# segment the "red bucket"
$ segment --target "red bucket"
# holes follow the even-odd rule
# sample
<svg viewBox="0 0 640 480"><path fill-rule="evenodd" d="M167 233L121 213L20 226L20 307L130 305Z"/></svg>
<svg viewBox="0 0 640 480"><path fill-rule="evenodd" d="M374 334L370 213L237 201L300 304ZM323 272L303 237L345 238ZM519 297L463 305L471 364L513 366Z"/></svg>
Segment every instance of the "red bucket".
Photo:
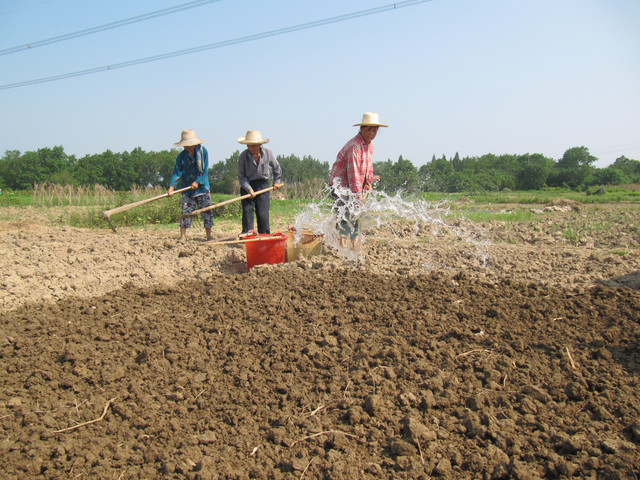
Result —
<svg viewBox="0 0 640 480"><path fill-rule="evenodd" d="M275 234L263 234L247 236L243 239L248 240L245 244L248 269L250 269L257 265L268 264L277 264L285 262L286 243L288 236L280 232Z"/></svg>

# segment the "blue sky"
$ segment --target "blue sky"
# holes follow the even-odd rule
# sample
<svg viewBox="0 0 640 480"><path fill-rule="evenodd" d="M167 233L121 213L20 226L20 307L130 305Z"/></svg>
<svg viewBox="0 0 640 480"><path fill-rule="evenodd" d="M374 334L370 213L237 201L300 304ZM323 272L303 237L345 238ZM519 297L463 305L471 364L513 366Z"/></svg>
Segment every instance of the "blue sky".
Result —
<svg viewBox="0 0 640 480"><path fill-rule="evenodd" d="M24 87L0 90L0 156L7 150L27 151L62 145L67 153L80 157L105 151L164 150L180 139L180 130L192 127L205 142L214 163L245 147L236 142L249 129L260 130L275 154L309 156L332 163L339 149L358 131L353 127L366 111L377 112L389 128L381 130L375 141L374 161L397 160L400 154L419 167L434 156L541 153L557 160L570 147L585 146L599 159L596 165L603 168L621 155L640 160L640 0L434 0L418 5L278 36L135 66ZM389 0L325 0L321 2L293 1L222 0L194 9L76 39L0 56L0 86L124 62L283 28L390 4ZM0 3L0 50L34 42L178 5L187 0L6 0Z"/></svg>

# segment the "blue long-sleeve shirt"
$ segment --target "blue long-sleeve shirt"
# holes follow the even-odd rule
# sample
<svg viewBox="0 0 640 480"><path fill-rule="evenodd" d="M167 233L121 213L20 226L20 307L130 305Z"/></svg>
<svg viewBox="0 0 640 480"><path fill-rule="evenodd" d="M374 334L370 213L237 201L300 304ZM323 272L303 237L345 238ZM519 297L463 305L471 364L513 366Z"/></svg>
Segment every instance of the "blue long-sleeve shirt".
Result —
<svg viewBox="0 0 640 480"><path fill-rule="evenodd" d="M253 157L248 148L240 154L238 164L238 175L240 186L247 192L251 188L249 182L255 180L267 180L270 176L269 168L273 168L274 184L280 183L282 173L281 168L274 153L268 147L260 146L260 158L257 166Z"/></svg>
<svg viewBox="0 0 640 480"><path fill-rule="evenodd" d="M177 188L179 181L181 188L190 186L194 181L198 183L198 187L195 191L191 190L183 192L189 196L194 196L210 192L208 173L208 153L205 147L201 145L202 153L203 172L199 172L197 167L196 158L191 157L185 149L177 156L171 179L169 185L175 189Z"/></svg>

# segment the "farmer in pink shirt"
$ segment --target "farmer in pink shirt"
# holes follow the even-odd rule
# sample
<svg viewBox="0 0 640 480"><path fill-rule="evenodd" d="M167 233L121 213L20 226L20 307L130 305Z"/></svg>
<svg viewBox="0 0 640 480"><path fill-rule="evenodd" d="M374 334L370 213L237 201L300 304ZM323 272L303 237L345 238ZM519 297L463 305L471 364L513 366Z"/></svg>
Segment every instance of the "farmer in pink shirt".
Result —
<svg viewBox="0 0 640 480"><path fill-rule="evenodd" d="M353 247L357 247L359 242L359 223L355 211L362 204L366 190L371 190L373 181L380 177L373 175L372 157L374 148L372 141L376 137L379 127L388 127L379 122L378 113L364 113L362 121L354 126L360 126L360 130L356 136L347 142L338 154L330 174L330 182L334 204L334 210L338 216L338 223L337 227L340 234L340 243L343 248L348 247L347 236L351 240Z"/></svg>

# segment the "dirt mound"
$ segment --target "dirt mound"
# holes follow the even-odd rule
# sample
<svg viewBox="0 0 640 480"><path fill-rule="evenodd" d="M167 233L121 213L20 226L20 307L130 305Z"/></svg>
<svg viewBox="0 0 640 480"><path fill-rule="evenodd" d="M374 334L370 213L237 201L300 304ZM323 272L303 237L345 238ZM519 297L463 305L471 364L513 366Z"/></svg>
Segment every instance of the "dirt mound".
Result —
<svg viewBox="0 0 640 480"><path fill-rule="evenodd" d="M504 281L497 284L481 283L462 273L450 278L435 273L417 277L362 275L352 269L292 270L261 268L248 275L219 276L197 284L192 282L142 289L130 286L99 298L63 300L54 305L29 305L2 316L2 399L0 415L4 432L2 468L6 476L60 478L83 474L92 478L180 478L299 478L304 471L307 478L476 478L594 477L631 478L638 474L640 433L640 369L640 294L631 290L596 287L581 294Z"/></svg>
<svg viewBox="0 0 640 480"><path fill-rule="evenodd" d="M546 205L549 206L569 206L574 210L580 212L584 204L570 199L561 198L557 198Z"/></svg>

